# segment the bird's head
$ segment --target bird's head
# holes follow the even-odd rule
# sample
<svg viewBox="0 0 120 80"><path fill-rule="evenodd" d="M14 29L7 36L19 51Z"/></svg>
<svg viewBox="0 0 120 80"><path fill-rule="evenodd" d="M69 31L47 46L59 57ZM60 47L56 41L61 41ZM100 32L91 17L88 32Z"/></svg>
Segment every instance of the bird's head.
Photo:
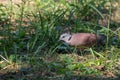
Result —
<svg viewBox="0 0 120 80"><path fill-rule="evenodd" d="M68 42L71 38L73 36L69 33L63 33L65 34L61 34L59 40L61 41Z"/></svg>

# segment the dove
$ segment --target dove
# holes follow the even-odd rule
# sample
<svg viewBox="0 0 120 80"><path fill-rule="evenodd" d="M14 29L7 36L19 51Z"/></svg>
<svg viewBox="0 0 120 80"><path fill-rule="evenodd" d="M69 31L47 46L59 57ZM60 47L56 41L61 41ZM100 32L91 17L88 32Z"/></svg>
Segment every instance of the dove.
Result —
<svg viewBox="0 0 120 80"><path fill-rule="evenodd" d="M98 35L91 33L71 33L73 34L67 33L63 33L62 35L61 33L59 40L64 42L70 45L71 46L73 46L78 47L76 46L81 47L91 47L97 44L100 45L98 44L103 45L103 42L106 37L105 35Z"/></svg>

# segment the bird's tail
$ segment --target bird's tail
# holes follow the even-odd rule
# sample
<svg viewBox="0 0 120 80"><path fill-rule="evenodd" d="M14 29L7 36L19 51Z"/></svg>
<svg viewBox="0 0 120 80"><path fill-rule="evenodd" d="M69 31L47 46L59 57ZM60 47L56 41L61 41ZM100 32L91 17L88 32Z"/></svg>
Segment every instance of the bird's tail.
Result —
<svg viewBox="0 0 120 80"><path fill-rule="evenodd" d="M99 37L97 43L99 45L103 45L104 47L107 37L106 35L99 35Z"/></svg>

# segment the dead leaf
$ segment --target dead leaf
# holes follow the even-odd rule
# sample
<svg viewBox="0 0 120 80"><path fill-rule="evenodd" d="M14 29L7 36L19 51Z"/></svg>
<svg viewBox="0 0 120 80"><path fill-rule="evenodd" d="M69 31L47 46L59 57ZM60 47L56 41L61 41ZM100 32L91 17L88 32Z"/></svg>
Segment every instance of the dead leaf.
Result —
<svg viewBox="0 0 120 80"><path fill-rule="evenodd" d="M103 71L105 71L106 67L105 69L105 66L102 65L94 67L98 70Z"/></svg>

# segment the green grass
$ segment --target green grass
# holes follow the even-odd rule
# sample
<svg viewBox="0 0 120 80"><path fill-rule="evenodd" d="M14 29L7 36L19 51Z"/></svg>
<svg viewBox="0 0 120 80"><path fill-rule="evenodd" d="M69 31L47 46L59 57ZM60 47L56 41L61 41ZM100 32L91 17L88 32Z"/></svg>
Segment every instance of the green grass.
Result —
<svg viewBox="0 0 120 80"><path fill-rule="evenodd" d="M114 10L113 3L108 0L100 1L102 0L68 0L70 1L64 0L23 0L22 3L16 4L10 1L6 1L9 3L7 5L3 4L0 5L0 79L14 80L18 79L23 80L47 80L45 79L52 80L78 80L82 79L93 80L93 79L97 80L102 78L105 79L114 79L119 78L120 74L119 68L120 64L120 38L120 24L116 22L111 20ZM79 51L78 53L74 47L64 45L63 43L58 41L60 34L65 31L66 28L70 28L70 31L75 33L80 32L88 32L98 34L103 34L107 35L106 45L100 50L99 46L91 48L86 51ZM107 14L108 18L106 21L107 22L105 26L99 24L99 20L106 20L104 14ZM104 13L104 10L109 11L106 13ZM109 8L107 5L110 3Z"/></svg>

